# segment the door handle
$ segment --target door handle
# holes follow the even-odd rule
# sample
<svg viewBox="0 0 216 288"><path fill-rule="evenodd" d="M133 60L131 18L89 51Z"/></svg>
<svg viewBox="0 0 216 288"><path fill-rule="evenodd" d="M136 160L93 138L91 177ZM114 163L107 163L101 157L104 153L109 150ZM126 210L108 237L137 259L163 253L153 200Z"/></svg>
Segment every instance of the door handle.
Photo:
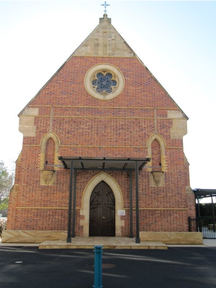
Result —
<svg viewBox="0 0 216 288"><path fill-rule="evenodd" d="M103 219L107 218L103 216L102 219Z"/></svg>

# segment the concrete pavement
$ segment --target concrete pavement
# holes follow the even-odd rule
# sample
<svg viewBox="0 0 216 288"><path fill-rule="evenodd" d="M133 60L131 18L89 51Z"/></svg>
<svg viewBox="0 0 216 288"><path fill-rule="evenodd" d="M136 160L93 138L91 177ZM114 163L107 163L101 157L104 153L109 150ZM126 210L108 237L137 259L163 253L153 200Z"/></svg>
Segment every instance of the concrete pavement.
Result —
<svg viewBox="0 0 216 288"><path fill-rule="evenodd" d="M171 247L167 250L104 250L102 259L103 267L102 283L104 288L115 288L119 287L130 288L153 288L157 287L164 288L195 288L204 288L216 287L216 247L202 246L204 247ZM60 250L40 250L36 247L24 247L6 246L0 245L0 287L13 288L39 288L63 288L81 288L92 287L94 279L94 254L92 249Z"/></svg>

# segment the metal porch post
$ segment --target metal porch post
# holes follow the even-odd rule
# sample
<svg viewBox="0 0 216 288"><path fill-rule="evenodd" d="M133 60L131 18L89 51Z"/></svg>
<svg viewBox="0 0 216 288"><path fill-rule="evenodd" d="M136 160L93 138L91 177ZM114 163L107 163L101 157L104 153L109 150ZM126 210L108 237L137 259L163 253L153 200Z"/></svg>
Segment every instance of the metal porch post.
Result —
<svg viewBox="0 0 216 288"><path fill-rule="evenodd" d="M213 197L211 196L212 209L212 213L213 225L213 230L215 233L215 217L214 208Z"/></svg>
<svg viewBox="0 0 216 288"><path fill-rule="evenodd" d="M76 238L75 237L75 233L76 219L76 182L77 170L74 170L74 186L73 201L73 213L72 228L72 237Z"/></svg>
<svg viewBox="0 0 216 288"><path fill-rule="evenodd" d="M200 212L200 202L198 197L197 201L198 199L198 222L199 232L202 232L202 225L201 221L200 217L201 219Z"/></svg>
<svg viewBox="0 0 216 288"><path fill-rule="evenodd" d="M130 238L133 238L133 198L132 191L133 193L132 188L132 171L130 171Z"/></svg>
<svg viewBox="0 0 216 288"><path fill-rule="evenodd" d="M71 212L72 204L72 195L73 179L73 161L71 160L70 174L70 178L69 193L69 203L68 220L68 229L67 242L70 243L71 241L71 220L72 212L71 214L72 210Z"/></svg>
<svg viewBox="0 0 216 288"><path fill-rule="evenodd" d="M138 163L139 162L135 161L135 170L136 186L136 237L135 241L136 243L140 243L139 230L139 176Z"/></svg>

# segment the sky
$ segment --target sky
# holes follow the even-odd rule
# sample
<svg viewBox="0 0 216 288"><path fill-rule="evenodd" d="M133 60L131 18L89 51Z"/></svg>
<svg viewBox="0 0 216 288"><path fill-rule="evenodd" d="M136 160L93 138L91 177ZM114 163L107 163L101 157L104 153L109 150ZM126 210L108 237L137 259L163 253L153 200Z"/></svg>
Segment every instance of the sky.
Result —
<svg viewBox="0 0 216 288"><path fill-rule="evenodd" d="M188 133L184 138L184 152L190 164L190 178L191 188L203 188L216 189L216 112L216 1L115 1L109 0L107 11L108 17L112 19L113 25L142 61L189 118L188 123ZM18 114L93 30L99 24L99 18L104 15L103 1L0 1L0 103L1 107L0 120L0 158L5 164L9 171L14 171L15 162L22 148L22 135L18 130L19 121Z"/></svg>

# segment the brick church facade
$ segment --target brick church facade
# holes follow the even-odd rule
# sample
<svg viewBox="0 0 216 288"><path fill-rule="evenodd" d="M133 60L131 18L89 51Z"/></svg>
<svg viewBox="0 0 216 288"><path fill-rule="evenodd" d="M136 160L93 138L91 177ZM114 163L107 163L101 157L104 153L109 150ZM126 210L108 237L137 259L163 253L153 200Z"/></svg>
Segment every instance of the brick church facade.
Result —
<svg viewBox="0 0 216 288"><path fill-rule="evenodd" d="M183 137L187 132L187 117L184 113L111 24L111 20L105 13L98 26L94 30L19 114L19 130L23 135L23 147L16 163L15 183L10 195L6 242L13 242L13 235L24 235L21 241L25 241L31 234L31 242L37 233L44 233L44 239L63 239L67 233L73 236L107 236L134 237L137 232L141 234L159 232L188 233L188 217L195 218L195 199L189 181L189 165L184 154ZM103 222L105 218L110 218L107 222Z"/></svg>

